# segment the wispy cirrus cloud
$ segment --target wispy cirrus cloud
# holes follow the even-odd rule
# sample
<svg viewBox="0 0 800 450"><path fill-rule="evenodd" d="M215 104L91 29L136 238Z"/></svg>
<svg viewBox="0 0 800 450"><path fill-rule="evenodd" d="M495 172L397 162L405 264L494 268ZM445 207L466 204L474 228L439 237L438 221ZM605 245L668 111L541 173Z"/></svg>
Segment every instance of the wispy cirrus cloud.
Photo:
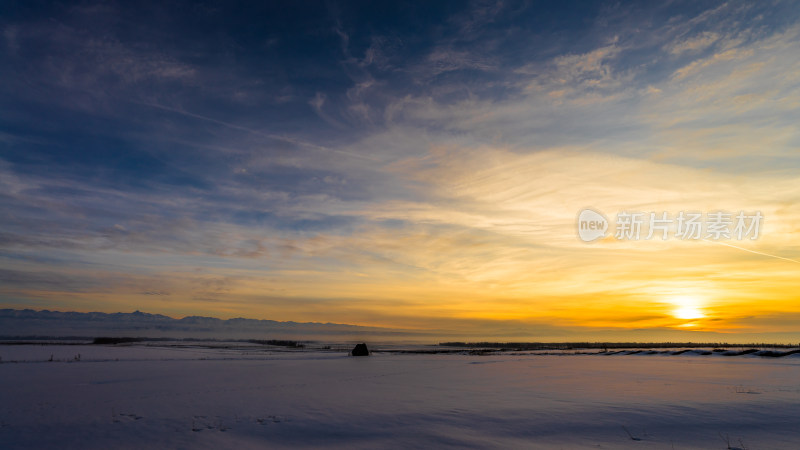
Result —
<svg viewBox="0 0 800 450"><path fill-rule="evenodd" d="M688 52L698 52L706 49L719 40L720 36L719 33L706 31L699 34L699 35L690 37L678 42L673 42L669 44L667 50L674 55L679 55Z"/></svg>

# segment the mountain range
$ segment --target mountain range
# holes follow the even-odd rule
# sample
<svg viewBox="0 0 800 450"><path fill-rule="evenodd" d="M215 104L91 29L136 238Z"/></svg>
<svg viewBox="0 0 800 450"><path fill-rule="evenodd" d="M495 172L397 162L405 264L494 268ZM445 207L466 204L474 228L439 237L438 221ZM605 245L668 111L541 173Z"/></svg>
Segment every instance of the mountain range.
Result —
<svg viewBox="0 0 800 450"><path fill-rule="evenodd" d="M37 336L56 337L95 337L99 336L118 337L126 336L145 337L240 339L268 338L273 339L287 338L296 339L363 339L367 337L376 337L384 339L407 338L415 333L404 330L331 323L281 321L238 318L226 319L198 316L189 316L179 319L159 314L153 314L137 311L130 313L75 312L23 309L0 309L0 338Z"/></svg>

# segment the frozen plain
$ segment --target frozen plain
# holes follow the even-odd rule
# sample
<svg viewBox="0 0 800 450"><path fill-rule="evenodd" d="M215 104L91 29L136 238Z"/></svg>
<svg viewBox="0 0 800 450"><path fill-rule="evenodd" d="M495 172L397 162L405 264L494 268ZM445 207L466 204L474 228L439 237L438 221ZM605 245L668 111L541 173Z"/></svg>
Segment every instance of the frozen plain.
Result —
<svg viewBox="0 0 800 450"><path fill-rule="evenodd" d="M239 344L229 349L217 344L217 348L190 345L70 346L0 346L0 448L56 448L95 449L122 448L506 448L777 449L800 449L800 354L782 358L681 355L541 355L526 353L489 355L376 353L366 358L349 357L342 351L266 349Z"/></svg>

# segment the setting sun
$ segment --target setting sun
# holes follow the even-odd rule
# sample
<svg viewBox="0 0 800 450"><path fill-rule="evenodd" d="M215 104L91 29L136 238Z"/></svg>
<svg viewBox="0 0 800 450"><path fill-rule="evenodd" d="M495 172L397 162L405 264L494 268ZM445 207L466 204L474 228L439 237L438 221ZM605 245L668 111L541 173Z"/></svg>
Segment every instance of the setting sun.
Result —
<svg viewBox="0 0 800 450"><path fill-rule="evenodd" d="M673 316L678 319L687 320L691 320L704 318L705 316L700 306L700 302L697 298L688 296L680 296L672 299L671 301L676 307L672 312Z"/></svg>

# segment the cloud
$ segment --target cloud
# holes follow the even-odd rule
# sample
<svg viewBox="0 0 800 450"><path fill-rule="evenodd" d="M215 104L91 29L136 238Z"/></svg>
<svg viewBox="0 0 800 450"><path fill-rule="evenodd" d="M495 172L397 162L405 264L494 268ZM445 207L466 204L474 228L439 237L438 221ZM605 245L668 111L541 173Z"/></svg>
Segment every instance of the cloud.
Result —
<svg viewBox="0 0 800 450"><path fill-rule="evenodd" d="M437 48L427 56L426 65L428 71L428 76L434 77L447 72L461 70L469 69L485 71L495 68L491 61L466 51L461 51L445 48Z"/></svg>
<svg viewBox="0 0 800 450"><path fill-rule="evenodd" d="M325 108L327 101L327 95L321 92L317 92L313 98L309 100L309 104L313 109L317 115L321 118L327 123L336 127L341 128L347 128L344 124L335 118L325 110Z"/></svg>
<svg viewBox="0 0 800 450"><path fill-rule="evenodd" d="M716 42L720 39L720 35L715 32L709 32L707 31L681 41L670 43L667 49L668 52L674 55L679 55L686 52L698 52L706 49Z"/></svg>
<svg viewBox="0 0 800 450"><path fill-rule="evenodd" d="M149 81L192 83L196 82L197 70L189 64L185 63L162 51L149 49L145 51L133 48L112 37L84 36L79 30L64 24L54 27L42 24L38 24L29 28L23 37L26 47L33 46L46 50L49 55L45 63L46 74L61 87L91 91L107 90L113 88L119 89L123 87Z"/></svg>
<svg viewBox="0 0 800 450"><path fill-rule="evenodd" d="M584 54L576 55L567 55L558 57L553 61L558 71L551 76L557 80L557 82L565 84L578 84L590 86L606 86L612 78L612 68L608 61L619 55L620 49L614 44L601 47Z"/></svg>
<svg viewBox="0 0 800 450"><path fill-rule="evenodd" d="M486 31L487 27L492 24L505 13L513 8L506 2L498 0L477 0L469 2L467 9L453 15L449 20L456 28L456 36L461 39L466 40L475 40Z"/></svg>

